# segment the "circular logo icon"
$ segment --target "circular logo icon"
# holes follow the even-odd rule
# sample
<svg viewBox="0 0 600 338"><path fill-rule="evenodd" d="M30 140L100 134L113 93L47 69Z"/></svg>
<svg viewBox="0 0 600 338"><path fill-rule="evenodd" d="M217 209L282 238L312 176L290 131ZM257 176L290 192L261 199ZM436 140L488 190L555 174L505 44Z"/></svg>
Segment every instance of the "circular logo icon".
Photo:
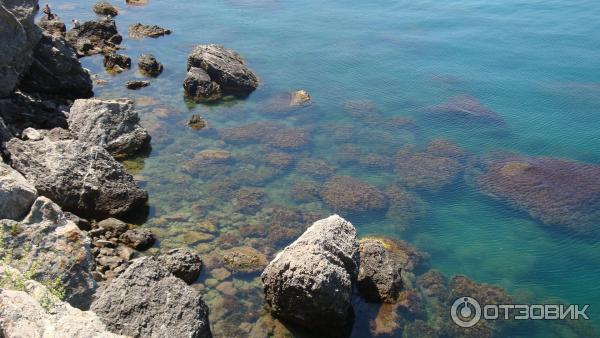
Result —
<svg viewBox="0 0 600 338"><path fill-rule="evenodd" d="M470 297L461 297L456 300L453 304L451 308L451 316L454 322L459 326L466 328L474 326L480 320L481 316L481 308L479 303L474 299Z"/></svg>

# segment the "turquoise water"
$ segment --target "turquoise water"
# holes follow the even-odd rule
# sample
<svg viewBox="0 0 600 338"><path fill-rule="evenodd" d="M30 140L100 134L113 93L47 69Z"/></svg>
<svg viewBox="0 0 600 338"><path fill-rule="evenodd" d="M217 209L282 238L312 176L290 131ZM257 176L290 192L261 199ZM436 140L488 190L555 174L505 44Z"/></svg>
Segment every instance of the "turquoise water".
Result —
<svg viewBox="0 0 600 338"><path fill-rule="evenodd" d="M220 130L259 121L274 121L309 132L310 146L290 155L295 159L322 159L339 174L354 176L385 191L397 180L391 168L375 169L346 162L340 148L342 144L359 147L363 154L377 154L389 159L407 143L423 147L432 139L445 138L462 147L471 157L499 151L564 158L600 165L600 36L597 32L600 2L583 0L521 1L379 1L375 3L352 1L301 1L258 0L194 1L151 1L145 6L130 7L120 2L121 14L116 18L119 30L125 36L123 52L135 60L140 53L152 52L165 66L165 72L147 88L135 92L124 90L125 81L143 77L134 70L115 76L103 72L100 56L82 59L83 65L109 84L94 87L98 97L135 97L142 115L142 123L153 135L153 151L145 158L127 162L150 193L150 214L144 225L157 231L163 249L187 243L207 255L233 241L260 248L270 258L285 242L271 245L240 235L240 226L262 222L259 216L234 213L229 198L215 200L214 177L197 177L181 169L201 149L223 149L231 152L237 163L217 179L265 188L268 201L324 215L332 211L319 200L301 204L290 197L290 189L297 181L316 180L297 168L275 173L256 159L273 150L255 142L233 143L222 138ZM430 255L430 266L450 275L464 274L477 281L498 285L535 303L555 299L574 304L590 304L589 314L593 324L600 327L600 245L596 240L556 230L479 192L460 175L452 184L436 192L412 190L422 201L424 211L403 224L383 214L349 215L361 234L383 234L408 240ZM185 75L186 58L194 44L217 43L238 50L261 79L261 87L245 100L207 106L184 103L181 84ZM242 316L240 312L259 312L262 305L256 275L231 278L236 286L248 284L249 291L236 295L246 306L221 312L219 291L204 283L216 335L227 336L223 321L248 328L258 316ZM506 123L467 123L461 119L438 120L426 114L426 108L466 93L500 115ZM266 101L297 88L306 90L312 95L313 106L290 113L267 113ZM92 1L74 2L59 0L52 5L64 21L92 19ZM138 21L171 29L174 34L157 39L127 39L127 26ZM214 240L189 243L185 237L207 219L215 223ZM343 106L349 101L367 102L376 118L375 123L363 112L353 115ZM542 324L528 332L511 335L527 337L564 336ZM210 125L206 130L192 131L184 123L194 113L202 115ZM385 122L394 117L412 118L419 128L399 129ZM357 326L355 337L366 332ZM351 133L339 132L348 127Z"/></svg>

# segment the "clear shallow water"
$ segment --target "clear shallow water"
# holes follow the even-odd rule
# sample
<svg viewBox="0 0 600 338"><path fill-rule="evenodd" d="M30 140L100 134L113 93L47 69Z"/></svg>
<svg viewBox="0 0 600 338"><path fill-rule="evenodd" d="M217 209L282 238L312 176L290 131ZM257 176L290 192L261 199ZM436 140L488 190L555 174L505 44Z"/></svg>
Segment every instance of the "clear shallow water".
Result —
<svg viewBox="0 0 600 338"><path fill-rule="evenodd" d="M355 164L347 165L339 145L352 144L364 152L390 157L405 144L424 146L434 138L448 138L473 156L498 151L566 158L600 165L600 35L596 34L600 5L597 1L383 1L375 3L352 1L311 1L296 2L272 0L188 1L152 1L144 7L131 7L115 2L122 9L116 23L125 39L122 45L135 62L140 53L152 52L165 66L165 72L147 88L134 92L123 89L125 81L142 77L134 70L112 77L101 68L101 56L81 59L85 66L109 84L94 88L98 97L136 97L142 120L153 136L153 149L147 158L127 162L150 193L150 214L144 224L157 232L163 249L187 244L208 255L217 249L249 244L260 248L270 258L285 242L270 245L239 233L244 224L264 223L264 217L233 212L230 198L215 199L214 181L238 180L243 185L263 187L268 195L265 207L274 203L300 208L306 213L327 214L331 212L322 202L299 203L289 196L294 183L312 178L297 167L274 173L259 159L273 150L258 143L233 143L221 137L220 130L258 121L275 121L309 132L311 145L291 155L297 162L304 158L325 160L338 174L351 175L386 191L397 179L392 168L378 170ZM382 214L349 217L362 234L383 234L408 240L430 255L430 265L449 275L464 274L477 281L499 285L512 294L524 295L533 302L559 298L569 303L590 304L590 318L600 327L600 245L597 241L556 230L478 192L472 185L462 182L462 173L455 183L437 192L412 191L422 199L424 212L404 226ZM207 106L184 103L182 86L187 56L195 44L218 43L239 51L260 77L263 85L246 100ZM246 305L226 308L221 292L205 281L213 277L207 272L202 276L216 335L227 336L223 321L236 326L256 319L261 306L256 274L229 278L239 290L234 299ZM437 120L424 115L425 108L462 94L468 94L499 114L506 124L471 124L459 119ZM220 177L197 177L181 168L203 149L225 149L236 159L231 171ZM265 101L294 89L307 89L314 102L310 108L290 113L267 113ZM55 11L66 21L92 19L92 1L70 2L54 1ZM174 34L157 39L132 40L126 37L128 25L139 21L172 29ZM365 114L351 115L344 105L349 101L369 101L379 118L374 124ZM206 118L210 128L197 132L184 126L193 112ZM399 130L385 121L393 117L411 117L419 129ZM198 239L197 235L206 219L215 223L214 240ZM512 336L564 336L560 331L545 332L538 327ZM340 132L342 126L352 126L352 138ZM357 323L355 337L369 333Z"/></svg>

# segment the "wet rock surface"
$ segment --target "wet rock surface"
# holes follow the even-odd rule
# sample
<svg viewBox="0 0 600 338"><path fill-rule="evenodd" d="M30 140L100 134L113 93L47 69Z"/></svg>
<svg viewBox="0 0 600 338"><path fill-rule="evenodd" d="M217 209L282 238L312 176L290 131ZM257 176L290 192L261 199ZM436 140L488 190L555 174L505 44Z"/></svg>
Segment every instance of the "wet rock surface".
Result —
<svg viewBox="0 0 600 338"><path fill-rule="evenodd" d="M127 81L125 86L127 89L136 90L147 87L151 84L150 83L149 81L145 81L136 80L132 81Z"/></svg>
<svg viewBox="0 0 600 338"><path fill-rule="evenodd" d="M75 50L79 57L98 54L109 54L114 52L122 41L122 37L118 32L116 26L115 21L108 17L104 17L95 21L86 21L79 26L67 31L66 35L66 39Z"/></svg>
<svg viewBox="0 0 600 338"><path fill-rule="evenodd" d="M300 237L276 256L269 264L262 275L265 300L274 315L312 330L338 336L343 336L346 328L352 321L351 297L352 293L352 282L358 270L358 243L354 227L348 222L336 215L316 222Z"/></svg>
<svg viewBox="0 0 600 338"><path fill-rule="evenodd" d="M134 110L133 101L125 99L117 100L110 100L88 99L86 100L76 100L70 110L68 119L70 131L76 139L103 147L114 156L119 157L123 157L133 155L149 146L150 140L150 136L146 130L139 125L140 120L137 111Z"/></svg>
<svg viewBox="0 0 600 338"><path fill-rule="evenodd" d="M20 87L25 91L46 94L53 94L68 98L86 98L93 96L92 87L92 82L89 74L80 64L73 50L62 37L56 37L46 34L44 34L34 50L33 62L30 68L23 76Z"/></svg>
<svg viewBox="0 0 600 338"><path fill-rule="evenodd" d="M39 194L52 199L63 208L85 218L102 218L122 215L144 204L147 199L147 193L138 187L130 174L103 148L91 144L73 140L52 140L49 136L37 141L24 141L17 139L10 140L6 147L12 161L14 168L21 172L36 188Z"/></svg>
<svg viewBox="0 0 600 338"><path fill-rule="evenodd" d="M173 275L154 258L150 257L144 257L134 261L120 276L116 278L108 285L94 302L91 308L101 319L110 331L117 333L138 337L165 336L181 336L197 338L212 337L208 320L208 309L198 292Z"/></svg>
<svg viewBox="0 0 600 338"><path fill-rule="evenodd" d="M156 38L162 36L171 34L170 30L162 28L156 25L147 25L139 23L129 25L129 36L133 38L138 38L149 37Z"/></svg>
<svg viewBox="0 0 600 338"><path fill-rule="evenodd" d="M212 81L217 83L225 94L247 94L255 90L258 86L258 78L246 65L242 57L234 51L218 45L200 45L196 46L188 58L188 71L193 67L204 69Z"/></svg>

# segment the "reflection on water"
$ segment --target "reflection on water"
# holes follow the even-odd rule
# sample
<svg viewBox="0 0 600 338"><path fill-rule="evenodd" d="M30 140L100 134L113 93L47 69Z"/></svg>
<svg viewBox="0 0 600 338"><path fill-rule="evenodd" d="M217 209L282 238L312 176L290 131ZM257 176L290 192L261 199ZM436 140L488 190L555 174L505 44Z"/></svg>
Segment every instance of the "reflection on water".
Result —
<svg viewBox="0 0 600 338"><path fill-rule="evenodd" d="M186 245L204 254L205 268L197 287L203 289L216 336L260 335L269 332L278 338L290 332L264 313L259 272L266 261L300 234L313 221L336 211L351 220L362 235L379 234L408 240L430 255L429 265L447 275L464 274L477 281L501 286L516 298L532 302L556 301L591 305L590 317L596 326L600 323L596 308L600 306L598 242L544 223L549 216L561 220L565 213L553 214L559 206L584 215L594 233L600 220L593 210L598 176L572 180L585 190L571 188L560 199L542 194L563 193L559 183L562 170L573 171L552 161L520 158L486 173L484 187L479 183L489 154L498 152L569 159L600 165L600 104L595 96L600 66L597 35L593 30L599 3L592 1L508 1L493 3L478 0L368 3L352 2L217 1L183 2L170 0L132 7L124 5L116 24L122 34L134 22L159 25L172 30L174 34L156 39L124 40L122 52L136 60L141 53L153 53L166 68L148 87L135 92L124 90L125 81L144 78L134 69L115 76L104 72L101 57L88 57L82 61L103 84L94 86L97 97L132 97L152 138L152 153L124 163L150 194L148 217L137 221L156 232L160 250ZM248 98L207 105L184 102L181 84L185 76L186 57L196 43L219 43L238 50L261 78L262 86ZM356 301L356 338L389 331L402 336L393 310ZM574 324L536 323L508 330L512 337L591 336ZM62 18L92 19L91 6L56 0ZM310 106L289 107L290 92L305 88L313 98ZM424 321L406 326L404 336L427 335ZM207 121L207 127L196 131L185 124L194 113ZM248 260L234 267L223 258L239 249ZM522 163L541 165L541 173L532 175ZM532 193L541 184L551 185L539 195ZM553 168L551 176L543 176L548 165ZM593 194L578 200L579 192ZM532 185L521 185L522 178Z"/></svg>

